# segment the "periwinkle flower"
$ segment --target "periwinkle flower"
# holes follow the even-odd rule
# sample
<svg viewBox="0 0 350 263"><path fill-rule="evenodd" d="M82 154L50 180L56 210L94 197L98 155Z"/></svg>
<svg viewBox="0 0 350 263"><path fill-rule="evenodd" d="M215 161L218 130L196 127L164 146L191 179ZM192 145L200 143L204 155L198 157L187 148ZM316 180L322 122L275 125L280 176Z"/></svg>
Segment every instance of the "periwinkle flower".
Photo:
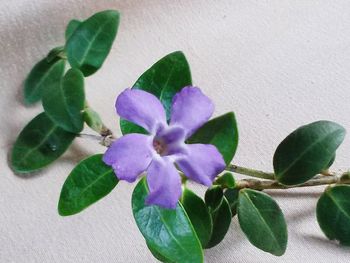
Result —
<svg viewBox="0 0 350 263"><path fill-rule="evenodd" d="M128 134L115 141L108 149L104 155L103 159L105 163L113 167L115 173L119 180L134 182L142 172L147 172L147 181L150 192L146 200L146 204L152 204L171 209L175 208L182 192L180 175L175 165L190 179L203 185L210 186L215 178L226 167L222 156L215 146L207 144L185 144L185 140L191 136L196 130L209 120L214 110L214 106L211 100L196 87L189 86L184 88L173 97L170 120L167 124L166 114L162 104L153 94L137 89L127 89L118 96L116 103L116 109L119 116L144 128L148 131L149 135L139 134Z"/></svg>

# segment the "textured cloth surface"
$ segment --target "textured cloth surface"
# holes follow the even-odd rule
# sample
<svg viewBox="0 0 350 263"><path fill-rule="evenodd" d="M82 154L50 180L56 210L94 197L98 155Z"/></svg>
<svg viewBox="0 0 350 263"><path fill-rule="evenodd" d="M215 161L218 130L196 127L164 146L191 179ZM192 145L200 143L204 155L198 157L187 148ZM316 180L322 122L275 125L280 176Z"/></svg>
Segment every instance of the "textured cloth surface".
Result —
<svg viewBox="0 0 350 263"><path fill-rule="evenodd" d="M22 102L22 83L32 66L52 48L63 44L65 26L71 18L83 19L100 10L117 8L123 14L116 42L102 69L85 81L88 101L103 117L108 126L119 136L118 120L114 108L115 97L123 90L132 85L141 73L162 56L176 50L183 50L190 62L194 81L216 104L215 115L234 110L239 124L240 138L239 146L234 162L239 165L272 171L272 154L279 142L293 130L301 125L320 119L334 120L350 130L350 73L350 2L337 0L273 0L172 1L52 0L1 0L0 7L0 147L0 262L155 262L135 224L131 213L130 198L134 186L123 182L107 197L78 215L64 218L57 214L57 204L62 184L70 171L78 161L92 153L103 152L104 147L78 138L67 153L48 169L26 178L16 177L7 165L8 153L17 135L27 122L43 109L39 105L25 109ZM315 210L317 199L323 187L310 189L282 191L269 191L278 201L285 214L288 224L289 242L286 254L280 258L262 252L250 245L241 231L235 217L225 239L219 246L205 252L207 262L225 263L234 262L348 262L350 251L326 239L316 223ZM344 170L350 167L350 138L339 149L334 168ZM202 188L195 186L196 190L203 192Z"/></svg>

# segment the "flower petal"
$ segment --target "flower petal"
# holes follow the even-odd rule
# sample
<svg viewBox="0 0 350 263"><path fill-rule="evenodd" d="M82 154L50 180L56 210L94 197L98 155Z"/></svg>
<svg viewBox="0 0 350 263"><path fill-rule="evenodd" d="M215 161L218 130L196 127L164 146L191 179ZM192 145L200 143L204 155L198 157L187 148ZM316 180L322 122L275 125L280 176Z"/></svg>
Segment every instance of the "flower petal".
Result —
<svg viewBox="0 0 350 263"><path fill-rule="evenodd" d="M162 140L167 144L177 143L180 142L184 142L185 138L185 130L181 127L171 126L167 126L169 127L164 126L164 127L159 128L156 134L156 138L158 138Z"/></svg>
<svg viewBox="0 0 350 263"><path fill-rule="evenodd" d="M189 86L183 88L180 92L175 95L172 103L171 114L171 119L170 124L182 126L186 131L186 139L191 135L200 127L206 122L207 122L213 113L214 109L214 105L210 99L202 93L200 89L196 87Z"/></svg>
<svg viewBox="0 0 350 263"><path fill-rule="evenodd" d="M147 181L149 188L150 192L147 198L146 203L160 206L164 208L172 209L176 208L177 203L180 197L182 192L181 185L181 179L179 173L176 169L174 165L169 159L165 158L159 158L152 161L147 171Z"/></svg>
<svg viewBox="0 0 350 263"><path fill-rule="evenodd" d="M156 128L160 124L166 124L166 114L163 106L157 97L150 93L146 92L142 90L134 89L127 89L118 96L116 103L116 108L118 115L122 118L132 122L144 128L151 133L155 133Z"/></svg>
<svg viewBox="0 0 350 263"><path fill-rule="evenodd" d="M129 182L134 182L141 173L145 171L151 162L152 158L152 154L151 137L146 135L140 134L128 134L115 141L108 149L105 153L103 157L103 161L108 165L112 166L117 177L121 180L125 180Z"/></svg>
<svg viewBox="0 0 350 263"><path fill-rule="evenodd" d="M185 175L192 180L207 186L211 186L213 181L218 174L224 170L226 165L222 156L215 146L207 144L188 144L187 147L187 155L180 158L176 162Z"/></svg>

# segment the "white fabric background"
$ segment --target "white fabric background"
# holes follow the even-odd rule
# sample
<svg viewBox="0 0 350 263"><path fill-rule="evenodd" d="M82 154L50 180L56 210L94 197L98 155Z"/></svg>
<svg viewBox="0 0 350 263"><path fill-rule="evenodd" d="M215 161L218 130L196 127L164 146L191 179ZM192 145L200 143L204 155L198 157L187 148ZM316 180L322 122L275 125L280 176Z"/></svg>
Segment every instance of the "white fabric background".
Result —
<svg viewBox="0 0 350 263"><path fill-rule="evenodd" d="M102 114L107 124L119 135L118 119L114 112L114 102L118 93L132 84L144 70L167 53L177 50L184 50L191 65L194 83L202 88L216 103L216 116L232 110L236 113L239 125L240 137L239 149L233 161L238 164L271 171L273 151L283 138L300 125L321 119L328 119L341 123L350 131L350 73L350 2L346 0L263 0L181 1L35 0L0 0L0 147L0 262L155 262L136 227L131 213L130 198L134 186L121 182L110 195L80 214L64 218L59 216L56 209L61 186L69 172L81 158L105 150L96 144L78 138L71 148L58 162L32 177L25 179L14 175L7 165L7 154L17 135L27 122L43 109L40 105L26 109L22 104L22 82L32 66L52 48L63 43L65 26L71 18L84 19L100 9L119 9L123 15L116 42L102 69L86 80L87 97L91 105ZM224 242L205 253L207 262L348 262L350 251L327 240L321 232L315 220L315 205L323 187L310 190L270 191L285 212L289 231L289 246L283 258L274 257L255 248L247 242L235 218ZM344 170L350 167L350 137L339 149L334 168Z"/></svg>

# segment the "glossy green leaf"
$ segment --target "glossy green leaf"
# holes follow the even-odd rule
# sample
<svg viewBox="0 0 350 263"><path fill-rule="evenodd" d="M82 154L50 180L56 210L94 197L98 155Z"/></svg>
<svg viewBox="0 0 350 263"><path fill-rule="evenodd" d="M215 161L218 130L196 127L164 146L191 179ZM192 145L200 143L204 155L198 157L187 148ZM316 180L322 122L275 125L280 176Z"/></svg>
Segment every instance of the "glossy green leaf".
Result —
<svg viewBox="0 0 350 263"><path fill-rule="evenodd" d="M154 257L160 261L166 263L176 263L172 261L171 261L167 258L165 257L161 254L153 247L148 243L146 241L147 246Z"/></svg>
<svg viewBox="0 0 350 263"><path fill-rule="evenodd" d="M176 209L164 209L154 205L150 206L146 205L145 201L149 191L144 178L136 186L132 196L132 207L135 220L139 229L149 245L166 258L174 262L189 263L198 263L203 262L203 253L200 242L192 225L184 209L179 202Z"/></svg>
<svg viewBox="0 0 350 263"><path fill-rule="evenodd" d="M181 202L194 228L200 241L201 241L202 247L205 247L209 241L212 233L212 220L207 207L202 199L190 190L186 188L183 192L182 199L181 197Z"/></svg>
<svg viewBox="0 0 350 263"><path fill-rule="evenodd" d="M324 169L329 169L333 164L336 158L336 157L335 153L334 155L330 161Z"/></svg>
<svg viewBox="0 0 350 263"><path fill-rule="evenodd" d="M213 229L211 238L206 247L206 248L210 248L215 246L221 242L224 238L229 228L231 221L232 216L230 206L226 198L224 196L221 204L216 210L211 212L211 215L213 223Z"/></svg>
<svg viewBox="0 0 350 263"><path fill-rule="evenodd" d="M217 178L214 182L215 185L219 185L223 188L234 188L235 186L235 179L232 173L227 172Z"/></svg>
<svg viewBox="0 0 350 263"><path fill-rule="evenodd" d="M282 212L277 203L268 195L262 192L249 189L244 189L239 192L238 217L241 228L251 243L258 248L277 256L283 255L286 249L287 243L287 229L285 220Z"/></svg>
<svg viewBox="0 0 350 263"><path fill-rule="evenodd" d="M346 131L343 127L333 122L327 121L319 121L300 127L284 139L278 147L274 155L273 162L276 178L281 183L287 185L293 185L300 184L310 179L323 170L328 165L335 154L335 152L344 139Z"/></svg>
<svg viewBox="0 0 350 263"><path fill-rule="evenodd" d="M78 20L74 19L73 19L68 23L65 33L65 36L66 42L75 31L82 22Z"/></svg>
<svg viewBox="0 0 350 263"><path fill-rule="evenodd" d="M116 36L119 23L119 12L112 10L107 10L95 14L77 26L77 27L67 41L66 46L67 57L70 64L73 68L77 68L81 70L85 76L93 75L102 65L110 51L114 40ZM68 30L67 36L71 30Z"/></svg>
<svg viewBox="0 0 350 263"><path fill-rule="evenodd" d="M47 62L50 63L54 61L55 60L62 58L62 57L64 54L64 46L58 46L60 47L53 48L48 54L46 58Z"/></svg>
<svg viewBox="0 0 350 263"><path fill-rule="evenodd" d="M14 171L20 173L25 173L38 170L53 162L63 154L72 142L76 135L68 132L67 132L56 125L47 117L45 113L41 113L32 120L20 133L13 147L11 160Z"/></svg>
<svg viewBox="0 0 350 263"><path fill-rule="evenodd" d="M64 60L60 60L54 59L51 61L49 63L45 57L44 59L37 63L33 68L27 77L24 84L24 100L26 105L32 104L39 101L42 97L43 93L47 87L53 83L57 83L64 74L65 62Z"/></svg>
<svg viewBox="0 0 350 263"><path fill-rule="evenodd" d="M219 186L214 186L210 188L205 192L205 202L211 212L213 212L219 208L223 201L223 191L221 187Z"/></svg>
<svg viewBox="0 0 350 263"><path fill-rule="evenodd" d="M86 208L104 197L112 191L117 184L118 180L112 168L104 163L102 159L103 154L96 154L81 161L72 171L67 178L62 188L58 206L58 211L61 216L69 216L80 212Z"/></svg>
<svg viewBox="0 0 350 263"><path fill-rule="evenodd" d="M184 87L192 84L190 68L185 56L182 52L178 51L169 54L161 59L153 65L145 72L140 77L132 87L136 89L141 89L153 94L161 101L166 111L169 120L170 114L170 110L173 97L178 92ZM145 133L145 130L125 120L121 120L120 124L123 134L134 133Z"/></svg>
<svg viewBox="0 0 350 263"><path fill-rule="evenodd" d="M230 163L236 151L238 143L238 131L235 116L233 112L228 113L218 117L211 120L205 124L194 134L188 139L188 143L196 143L211 144L215 146L219 151L222 155L224 159L226 164Z"/></svg>
<svg viewBox="0 0 350 263"><path fill-rule="evenodd" d="M231 209L232 217L234 217L237 213L238 201L239 193L239 189L227 189L224 193L224 195L227 200L229 204Z"/></svg>
<svg viewBox="0 0 350 263"><path fill-rule="evenodd" d="M322 230L328 238L332 240L335 239L339 241L342 245L350 246L350 185L338 185L336 186L327 188L320 198L317 204L317 219L320 226Z"/></svg>
<svg viewBox="0 0 350 263"><path fill-rule="evenodd" d="M70 69L61 80L48 86L44 93L42 101L46 114L59 126L65 130L77 133L81 131L84 123L82 111L84 108L85 97L84 88L84 78L81 72L76 69Z"/></svg>

